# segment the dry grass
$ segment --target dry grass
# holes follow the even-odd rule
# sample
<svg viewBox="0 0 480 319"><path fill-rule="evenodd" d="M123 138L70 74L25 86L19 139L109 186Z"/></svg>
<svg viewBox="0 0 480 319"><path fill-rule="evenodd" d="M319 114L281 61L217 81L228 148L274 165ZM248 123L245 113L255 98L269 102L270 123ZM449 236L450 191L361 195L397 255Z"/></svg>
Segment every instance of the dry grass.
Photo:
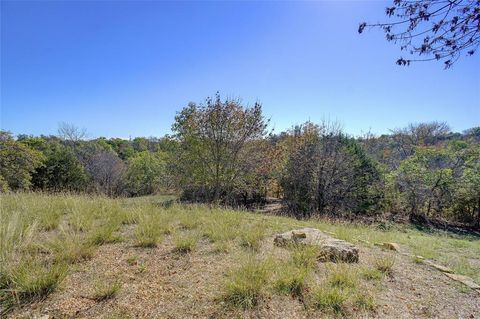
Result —
<svg viewBox="0 0 480 319"><path fill-rule="evenodd" d="M428 257L443 261L458 272L477 278L480 273L476 261L480 261L480 242L467 238L448 237L444 234L424 234L412 229L399 229L379 230L373 227L297 220L283 217L268 216L198 205L172 205L166 208L159 204L160 198L116 199L67 195L3 194L0 199L0 307L5 311L17 308L13 313L29 311L28 306L21 310L16 307L30 301L44 299L61 285L71 285L38 304L40 310L45 302L52 309L63 308L59 296L71 298L70 291L79 289L75 295L88 294L97 301L115 298L112 314L135 314L144 308L171 307L168 313L187 317L242 317L283 316L284 311L294 311L293 317L315 316L321 317L325 314L348 316L356 311L370 312L375 310L379 291L395 267L395 280L402 275L399 260L374 248L363 247L360 265L318 263L318 248L306 245L293 245L286 249L272 246L273 233L307 226L329 231L354 242L359 239L375 242L396 241L414 253L421 251ZM137 294L150 296L137 305L130 305L130 299ZM107 279L84 282L85 275L93 279L104 273L110 273ZM85 317L96 317L95 307L90 310L77 310ZM413 263L411 259L407 258L412 267L423 267ZM162 300L167 300L160 306L155 305ZM367 250L370 258L363 258ZM152 313L138 316L151 317ZM115 253L116 258L105 252ZM26 317L36 317L27 313Z"/></svg>

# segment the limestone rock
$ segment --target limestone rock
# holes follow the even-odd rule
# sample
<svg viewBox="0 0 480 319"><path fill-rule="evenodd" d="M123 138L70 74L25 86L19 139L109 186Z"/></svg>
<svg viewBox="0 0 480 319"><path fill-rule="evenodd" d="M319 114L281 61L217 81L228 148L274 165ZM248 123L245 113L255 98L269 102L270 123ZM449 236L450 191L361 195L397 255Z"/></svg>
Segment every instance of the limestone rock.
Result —
<svg viewBox="0 0 480 319"><path fill-rule="evenodd" d="M442 272L447 273L453 273L453 270L447 267L440 265L434 263L434 262L427 260L423 262L429 265L434 268Z"/></svg>
<svg viewBox="0 0 480 319"><path fill-rule="evenodd" d="M397 243L389 242L383 242L385 243L377 244L377 245L385 249L386 249L398 252L400 251L400 247Z"/></svg>
<svg viewBox="0 0 480 319"><path fill-rule="evenodd" d="M319 261L350 262L358 262L359 256L357 247L348 242L334 238L315 228L301 228L303 229L294 230L275 235L274 244L278 246L285 246L291 244L297 244L316 245L320 247L320 253L318 257Z"/></svg>
<svg viewBox="0 0 480 319"><path fill-rule="evenodd" d="M474 290L480 291L480 285L474 282L472 278L462 275L450 273L445 273L445 275L456 281L460 282L464 284L470 288Z"/></svg>

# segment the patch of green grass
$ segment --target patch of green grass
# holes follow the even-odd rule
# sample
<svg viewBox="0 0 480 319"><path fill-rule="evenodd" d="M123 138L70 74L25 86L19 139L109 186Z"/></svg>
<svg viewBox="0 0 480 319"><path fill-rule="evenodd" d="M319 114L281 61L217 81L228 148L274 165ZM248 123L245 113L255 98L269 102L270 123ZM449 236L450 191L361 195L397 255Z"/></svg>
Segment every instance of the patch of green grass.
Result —
<svg viewBox="0 0 480 319"><path fill-rule="evenodd" d="M240 234L240 242L241 246L256 251L260 250L261 242L265 235L265 225L260 223L255 225L254 225L243 228Z"/></svg>
<svg viewBox="0 0 480 319"><path fill-rule="evenodd" d="M88 242L84 242L80 237L73 234L65 234L50 242L49 246L54 253L57 261L62 261L71 264L91 259L94 256L95 248L92 243Z"/></svg>
<svg viewBox="0 0 480 319"><path fill-rule="evenodd" d="M35 300L42 299L55 290L65 277L69 267L64 263L56 263L52 265L47 265L36 259L29 258L22 261L13 267L7 275L8 277L3 284L4 288L0 292L0 302L7 309L14 305Z"/></svg>
<svg viewBox="0 0 480 319"><path fill-rule="evenodd" d="M383 256L375 258L375 265L376 269L385 274L391 276L393 273L393 267L395 263L395 257L392 255L385 255L387 256Z"/></svg>
<svg viewBox="0 0 480 319"><path fill-rule="evenodd" d="M117 225L107 223L93 230L92 230L89 238L89 242L94 245L101 245L109 243L113 243L122 241L122 237L115 233L118 227Z"/></svg>
<svg viewBox="0 0 480 319"><path fill-rule="evenodd" d="M109 281L99 280L97 279L94 284L92 298L93 299L98 302L114 298L118 293L122 287L121 283L117 281L112 281L114 282Z"/></svg>
<svg viewBox="0 0 480 319"><path fill-rule="evenodd" d="M382 272L376 268L370 268L366 267L362 269L360 273L361 277L367 280L378 280L382 279L383 275L384 275L383 272Z"/></svg>
<svg viewBox="0 0 480 319"><path fill-rule="evenodd" d="M174 244L175 246L174 251L183 254L191 252L196 249L197 244L200 238L199 234L194 232L190 232L190 233L183 234L185 233L177 234L174 238Z"/></svg>
<svg viewBox="0 0 480 319"><path fill-rule="evenodd" d="M44 213L39 215L39 222L40 228L46 231L57 229L59 225L61 220L61 216L62 216L60 212L56 210L46 210Z"/></svg>
<svg viewBox="0 0 480 319"><path fill-rule="evenodd" d="M141 217L138 225L135 232L136 238L136 245L140 247L155 247L162 241L163 237L163 232L164 226L161 225L161 220L151 215L147 215Z"/></svg>
<svg viewBox="0 0 480 319"><path fill-rule="evenodd" d="M245 309L251 308L257 305L258 301L263 295L269 278L271 274L271 262L268 260L259 260L249 256L241 266L229 272L229 273L224 284L224 289L223 300L229 305L240 308Z"/></svg>
<svg viewBox="0 0 480 319"><path fill-rule="evenodd" d="M376 303L375 298L372 294L367 291L363 291L365 292L357 292L354 297L354 304L359 308L364 310L371 311L375 310L376 306Z"/></svg>
<svg viewBox="0 0 480 319"><path fill-rule="evenodd" d="M279 292L284 294L288 294L297 297L302 296L304 291L306 287L306 281L308 277L310 270L303 267L298 267L291 263L283 263L276 266L276 271L275 280L273 284L275 290Z"/></svg>
<svg viewBox="0 0 480 319"><path fill-rule="evenodd" d="M330 269L328 276L328 284L333 287L337 287L342 289L349 288L354 288L357 286L358 280L356 272L354 270L350 269L346 265L342 264L337 264Z"/></svg>
<svg viewBox="0 0 480 319"><path fill-rule="evenodd" d="M291 253L292 262L298 267L307 269L311 269L315 268L318 262L318 258L320 250L318 246L310 245L295 244L288 246Z"/></svg>
<svg viewBox="0 0 480 319"><path fill-rule="evenodd" d="M337 287L319 286L314 289L311 294L311 298L313 306L318 309L336 314L342 314L345 309L345 304L349 297L347 293L342 289Z"/></svg>

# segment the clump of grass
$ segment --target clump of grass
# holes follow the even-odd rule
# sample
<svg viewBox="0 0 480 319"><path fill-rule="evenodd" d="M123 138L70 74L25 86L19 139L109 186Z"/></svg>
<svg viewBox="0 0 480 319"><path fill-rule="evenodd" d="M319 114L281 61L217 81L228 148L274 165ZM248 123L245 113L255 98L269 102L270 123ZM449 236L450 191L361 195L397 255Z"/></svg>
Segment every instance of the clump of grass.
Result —
<svg viewBox="0 0 480 319"><path fill-rule="evenodd" d="M257 251L260 249L262 239L264 238L265 234L265 229L264 225L260 224L258 224L253 226L247 227L245 227L240 234L240 242L241 246Z"/></svg>
<svg viewBox="0 0 480 319"><path fill-rule="evenodd" d="M121 283L117 281L111 282L107 281L97 280L94 284L92 299L98 302L106 300L113 298L117 295L121 288Z"/></svg>
<svg viewBox="0 0 480 319"><path fill-rule="evenodd" d="M218 241L220 242L215 242L214 245L213 252L216 253L226 253L230 252L231 248L230 243L227 241Z"/></svg>
<svg viewBox="0 0 480 319"><path fill-rule="evenodd" d="M120 242L122 239L119 235L115 234L116 230L118 229L118 225L114 223L108 221L103 225L94 229L91 233L90 237L89 242L94 245L101 245L105 244L110 243Z"/></svg>
<svg viewBox="0 0 480 319"><path fill-rule="evenodd" d="M40 214L39 215L39 220L40 228L46 231L57 229L60 223L61 219L61 214L56 210L51 209L45 211Z"/></svg>
<svg viewBox="0 0 480 319"><path fill-rule="evenodd" d="M260 260L250 257L238 268L231 271L228 275L224 285L225 285L223 299L226 303L232 306L244 309L252 308L257 305L258 301L262 296L269 277L271 273L271 262L268 260Z"/></svg>
<svg viewBox="0 0 480 319"><path fill-rule="evenodd" d="M389 276L392 276L393 272L393 267L395 263L395 259L393 255L386 255L388 256L377 257L375 260L375 265L376 269L385 274Z"/></svg>
<svg viewBox="0 0 480 319"><path fill-rule="evenodd" d="M129 257L126 261L128 265L132 266L137 265L138 261L138 257L136 256L132 256L134 257Z"/></svg>
<svg viewBox="0 0 480 319"><path fill-rule="evenodd" d="M289 246L291 253L292 262L297 266L307 269L312 269L316 267L320 250L318 246L310 245L296 244L292 244L294 245Z"/></svg>
<svg viewBox="0 0 480 319"><path fill-rule="evenodd" d="M181 228L187 230L191 230L196 228L199 226L199 222L197 214L193 213L186 212L179 215L179 224Z"/></svg>
<svg viewBox="0 0 480 319"><path fill-rule="evenodd" d="M312 291L312 302L314 307L321 310L328 311L332 312L336 314L340 314L344 312L345 308L345 304L349 297L347 293L343 289L336 287L319 286Z"/></svg>
<svg viewBox="0 0 480 319"><path fill-rule="evenodd" d="M339 264L331 270L328 276L328 283L333 287L337 287L342 289L349 288L355 288L357 284L357 280L356 273L349 269L343 265Z"/></svg>
<svg viewBox="0 0 480 319"><path fill-rule="evenodd" d="M140 219L139 223L136 230L136 245L140 247L155 247L161 242L162 238L162 228L158 219L156 219L151 216L147 216Z"/></svg>
<svg viewBox="0 0 480 319"><path fill-rule="evenodd" d="M196 247L199 240L199 235L196 233L188 233L186 234L177 234L174 239L174 242L175 246L174 251L180 253L184 254L193 251Z"/></svg>
<svg viewBox="0 0 480 319"><path fill-rule="evenodd" d="M227 215L223 214L226 216L221 218L215 219L211 219L206 222L203 228L203 235L207 238L214 243L224 242L232 240L236 237L238 233L238 229L234 223L230 223L230 220Z"/></svg>
<svg viewBox="0 0 480 319"><path fill-rule="evenodd" d="M297 297L302 296L303 292L306 287L306 281L309 274L309 270L303 267L299 268L291 263L281 264L277 267L276 278L273 284L275 290L281 293L288 294Z"/></svg>
<svg viewBox="0 0 480 319"><path fill-rule="evenodd" d="M379 280L383 277L383 273L379 270L375 268L367 268L367 267L362 269L361 274L362 277L367 280Z"/></svg>
<svg viewBox="0 0 480 319"><path fill-rule="evenodd" d="M10 272L6 274L8 277L4 283L1 291L0 298L6 309L14 305L38 299L42 299L55 290L65 277L69 267L64 263L56 263L52 265L47 265L38 260L28 258L11 268Z"/></svg>
<svg viewBox="0 0 480 319"><path fill-rule="evenodd" d="M359 292L355 295L354 302L354 303L358 308L369 311L373 311L375 309L376 305L375 299L373 295L367 292Z"/></svg>
<svg viewBox="0 0 480 319"><path fill-rule="evenodd" d="M95 248L92 243L88 242L84 242L79 236L71 235L64 235L50 242L49 246L55 254L56 261L62 261L71 264L91 259L95 251Z"/></svg>

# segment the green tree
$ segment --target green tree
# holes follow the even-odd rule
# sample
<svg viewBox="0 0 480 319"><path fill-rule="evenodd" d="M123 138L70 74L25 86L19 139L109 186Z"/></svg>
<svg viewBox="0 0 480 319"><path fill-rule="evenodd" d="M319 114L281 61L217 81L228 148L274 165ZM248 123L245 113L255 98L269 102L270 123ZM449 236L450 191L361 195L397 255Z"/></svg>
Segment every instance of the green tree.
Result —
<svg viewBox="0 0 480 319"><path fill-rule="evenodd" d="M56 141L51 141L42 146L45 158L44 165L36 169L32 181L35 188L52 191L62 191L66 190L71 191L79 191L87 189L88 177L83 166L74 153L73 149Z"/></svg>
<svg viewBox="0 0 480 319"><path fill-rule="evenodd" d="M161 190L169 188L169 180L166 169L167 167L167 155L162 152L151 153L147 151L144 151L136 154L128 160L126 172L126 181L129 192L133 195L139 196L152 194Z"/></svg>
<svg viewBox="0 0 480 319"><path fill-rule="evenodd" d="M252 150L245 146L250 142L265 137L267 123L262 114L261 104L257 103L251 108L245 107L237 100L221 100L218 94L213 98L207 98L205 104L198 105L191 103L176 116L174 124L172 128L179 143L176 165L180 185L186 197L193 200L210 201L224 201L228 202L237 201L234 197L236 184L246 184L241 181L248 175L247 169L251 166L245 165L245 160L249 158L247 153Z"/></svg>
<svg viewBox="0 0 480 319"><path fill-rule="evenodd" d="M41 153L20 142L14 140L10 133L3 131L0 134L0 180L1 188L5 190L9 189L14 190L28 190L31 185L32 173L43 164L44 157Z"/></svg>

